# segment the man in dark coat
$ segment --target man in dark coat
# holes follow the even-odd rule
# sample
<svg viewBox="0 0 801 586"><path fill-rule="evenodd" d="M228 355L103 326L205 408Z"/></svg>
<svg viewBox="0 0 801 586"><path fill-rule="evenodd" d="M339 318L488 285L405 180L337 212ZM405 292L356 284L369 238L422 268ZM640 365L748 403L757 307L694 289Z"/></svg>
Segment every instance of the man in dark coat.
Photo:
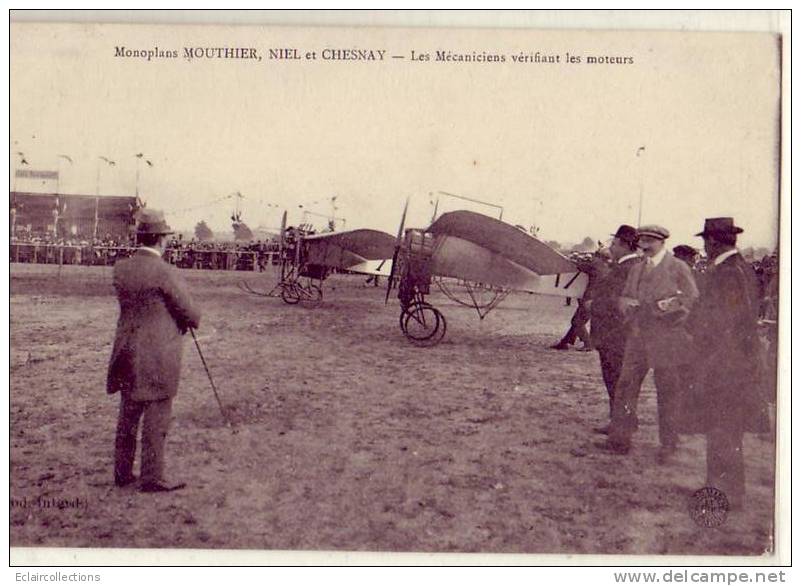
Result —
<svg viewBox="0 0 801 586"><path fill-rule="evenodd" d="M650 225L638 229L638 246L642 249L644 260L631 268L618 304L622 314L631 327L626 344L621 372L614 391L613 411L608 441L598 447L617 454L627 454L631 446L631 439L638 423L637 405L642 383L648 372L653 368L657 397L660 448L657 460L664 464L676 451L678 440L678 420L686 379L683 375L691 361L690 337L685 327L685 321L699 294L690 268L666 250L665 241L671 234L662 226Z"/></svg>
<svg viewBox="0 0 801 586"><path fill-rule="evenodd" d="M169 425L172 401L177 392L181 366L182 336L187 330L198 327L200 316L175 268L162 259L167 235L172 233L161 213L154 210L141 210L136 236L141 248L132 256L115 264L113 280L120 307L120 311L107 379L107 393L121 392L121 398L115 445L115 484L125 486L136 481L133 470L139 423L143 419L141 461L141 491L146 492L161 492L183 488L184 484L167 482L164 478L164 445Z"/></svg>
<svg viewBox="0 0 801 586"><path fill-rule="evenodd" d="M575 344L577 339L581 340L583 344L578 350L587 352L592 350L591 339L586 327L586 325L590 318L590 314L588 308L587 299L584 297L577 299L577 308L572 317L569 329L560 341L550 347L551 349L560 350L568 350L571 345Z"/></svg>
<svg viewBox="0 0 801 586"><path fill-rule="evenodd" d="M640 260L637 249L638 232L633 226L621 225L615 234L609 249L612 259L612 269L595 284L590 305L592 345L599 353L603 380L609 396L609 414L611 418L615 384L619 377L622 366L624 351L629 329L618 307L618 301L623 291L630 268ZM601 433L608 432L608 426L595 430Z"/></svg>
<svg viewBox="0 0 801 586"><path fill-rule="evenodd" d="M679 245L673 248L673 253L676 258L686 263L690 268L694 270L698 255L698 251L694 248L688 245Z"/></svg>
<svg viewBox="0 0 801 586"><path fill-rule="evenodd" d="M608 257L603 254L607 252L604 248L591 255L591 259L577 261L578 270L588 275L588 284L581 298L577 299L577 308L572 318L570 327L562 339L550 348L557 350L568 350L570 346L575 344L577 339L581 340L583 344L579 351L588 352L593 349L590 333L586 326L590 319L590 306L594 288L596 283L605 276L608 271Z"/></svg>
<svg viewBox="0 0 801 586"><path fill-rule="evenodd" d="M745 478L743 452L743 435L745 431L764 432L768 430L766 397L762 390L758 366L760 347L758 328L759 303L758 286L755 273L736 248L736 237L744 230L734 225L733 218L707 218L703 231L696 235L703 237L705 250L710 261L701 298L691 318L699 369L694 403L687 408L700 418L700 429L707 434L707 485L723 491L734 508L740 506L745 492Z"/></svg>

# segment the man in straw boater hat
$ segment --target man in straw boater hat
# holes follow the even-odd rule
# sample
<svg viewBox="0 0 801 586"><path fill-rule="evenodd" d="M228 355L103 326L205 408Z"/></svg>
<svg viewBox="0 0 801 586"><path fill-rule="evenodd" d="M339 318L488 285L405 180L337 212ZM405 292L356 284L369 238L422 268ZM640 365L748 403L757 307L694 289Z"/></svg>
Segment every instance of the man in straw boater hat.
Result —
<svg viewBox="0 0 801 586"><path fill-rule="evenodd" d="M141 479L140 488L141 492L163 492L183 488L185 484L166 481L164 477L164 446L171 416L172 401L178 390L182 350L182 336L190 328L197 328L200 316L176 270L162 259L167 235L173 233L160 211L143 209L138 217L137 240L140 247L131 257L114 264L113 281L120 307L120 312L107 376L107 393L121 392L121 400L116 433L114 477L116 485L122 487L136 482L133 470L139 423L142 419Z"/></svg>
<svg viewBox="0 0 801 586"><path fill-rule="evenodd" d="M664 464L675 452L678 441L677 419L686 379L684 375L691 360L689 335L685 327L685 321L699 294L692 274L688 266L667 251L664 243L671 235L666 228L654 224L638 228L638 245L645 259L631 268L618 303L623 318L628 321L630 329L626 344L620 376L615 387L611 422L607 441L597 446L616 454L626 454L630 449L632 436L638 425L637 404L642 383L649 370L653 369L657 396L660 450L656 461Z"/></svg>
<svg viewBox="0 0 801 586"><path fill-rule="evenodd" d="M623 291L629 271L640 259L637 246L638 236L636 228L628 225L621 225L616 232L608 249L612 259L612 269L595 285L590 306L591 341L593 346L599 353L603 380L609 396L609 416L611 416L615 385L620 375L626 342L630 328L624 321L618 307L618 301ZM608 426L595 430L601 433L608 433Z"/></svg>
<svg viewBox="0 0 801 586"><path fill-rule="evenodd" d="M695 418L695 426L689 430L706 433L707 486L721 490L726 496L732 509L740 507L745 493L745 479L742 436L746 432L768 432L770 427L768 415L768 391L759 376L760 341L758 331L759 299L757 279L753 269L736 248L737 235L744 231L729 217L705 219L704 230L696 235L703 238L709 264L701 297L692 315L691 322L697 358L696 377L691 399L686 403L685 414Z"/></svg>

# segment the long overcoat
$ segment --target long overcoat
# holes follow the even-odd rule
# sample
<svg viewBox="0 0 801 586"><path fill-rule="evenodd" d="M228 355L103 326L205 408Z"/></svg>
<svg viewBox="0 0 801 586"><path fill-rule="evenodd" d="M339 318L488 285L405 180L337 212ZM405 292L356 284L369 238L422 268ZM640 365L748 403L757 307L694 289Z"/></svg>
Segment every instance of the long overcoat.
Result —
<svg viewBox="0 0 801 586"><path fill-rule="evenodd" d="M635 264L642 262L640 258L632 257L620 263L613 264L610 271L596 283L592 293L591 313L591 338L593 346L597 348L611 348L618 349L622 355L625 345L628 331L628 327L618 307L618 300L622 293L630 270Z"/></svg>
<svg viewBox="0 0 801 586"><path fill-rule="evenodd" d="M739 253L726 259L719 266L710 266L705 275L702 295L689 320L697 358L696 377L685 412L692 431L706 431L721 427L743 431L766 432L769 426L767 413L768 403L765 374L761 369L760 357L763 350L758 331L759 300L757 278L752 268Z"/></svg>
<svg viewBox="0 0 801 586"><path fill-rule="evenodd" d="M120 311L107 378L107 392L111 394L120 391L132 400L149 401L174 397L177 392L181 366L182 336L189 328L198 328L200 315L176 269L154 254L141 249L131 257L115 264L113 280L119 303Z"/></svg>

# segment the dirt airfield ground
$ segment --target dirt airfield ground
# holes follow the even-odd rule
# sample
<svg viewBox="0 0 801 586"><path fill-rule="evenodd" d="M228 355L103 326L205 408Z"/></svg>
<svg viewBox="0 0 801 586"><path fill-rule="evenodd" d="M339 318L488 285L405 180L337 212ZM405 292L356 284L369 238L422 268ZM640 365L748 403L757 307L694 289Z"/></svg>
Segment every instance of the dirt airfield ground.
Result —
<svg viewBox="0 0 801 586"><path fill-rule="evenodd" d="M243 277L259 288L273 285L272 274L183 271L205 315L199 333L206 360L240 433L226 429L190 337L185 340L183 373L168 444L168 476L188 482L187 490L151 496L112 486L112 450L118 398L105 395L104 381L118 310L107 268L11 265L11 545L136 548L198 548L452 552L758 555L772 548L773 437L749 435L746 440L748 495L745 507L719 528L699 528L688 515L688 496L704 482L704 446L702 436L685 436L676 462L657 466L656 401L650 375L643 389L641 423L633 452L627 458L598 453L592 428L604 422L607 406L596 354L547 349L567 328L572 310L562 299L514 294L484 320L437 294L430 299L448 318L448 335L438 347L418 349L405 341L397 325L397 300L384 305L384 290L366 286L362 277L336 276L326 282L326 301L313 311L246 294L236 287ZM80 506L51 507L52 498Z"/></svg>

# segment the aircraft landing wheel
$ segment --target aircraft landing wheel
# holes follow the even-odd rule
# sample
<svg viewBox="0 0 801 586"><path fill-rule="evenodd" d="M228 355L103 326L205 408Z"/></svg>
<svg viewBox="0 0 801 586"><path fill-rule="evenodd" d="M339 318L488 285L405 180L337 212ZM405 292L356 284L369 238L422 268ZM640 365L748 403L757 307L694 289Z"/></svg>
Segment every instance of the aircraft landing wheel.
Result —
<svg viewBox="0 0 801 586"><path fill-rule="evenodd" d="M284 302L288 304L293 305L297 304L300 300L300 295L297 288L296 284L286 284L281 286L281 297Z"/></svg>
<svg viewBox="0 0 801 586"><path fill-rule="evenodd" d="M305 287L299 287L298 290L300 305L306 308L315 308L319 306L322 301L323 295L321 288L313 284L311 284Z"/></svg>
<svg viewBox="0 0 801 586"><path fill-rule="evenodd" d="M428 303L413 303L404 309L400 317L400 326L407 339L416 345L425 346L432 346L438 344L444 336L446 331L446 320L442 313Z"/></svg>
<svg viewBox="0 0 801 586"><path fill-rule="evenodd" d="M399 318L399 325L402 332L406 335L406 321L409 314L414 311L414 308L424 307L433 308L429 303L425 302L413 302L405 307L401 306L401 310Z"/></svg>

